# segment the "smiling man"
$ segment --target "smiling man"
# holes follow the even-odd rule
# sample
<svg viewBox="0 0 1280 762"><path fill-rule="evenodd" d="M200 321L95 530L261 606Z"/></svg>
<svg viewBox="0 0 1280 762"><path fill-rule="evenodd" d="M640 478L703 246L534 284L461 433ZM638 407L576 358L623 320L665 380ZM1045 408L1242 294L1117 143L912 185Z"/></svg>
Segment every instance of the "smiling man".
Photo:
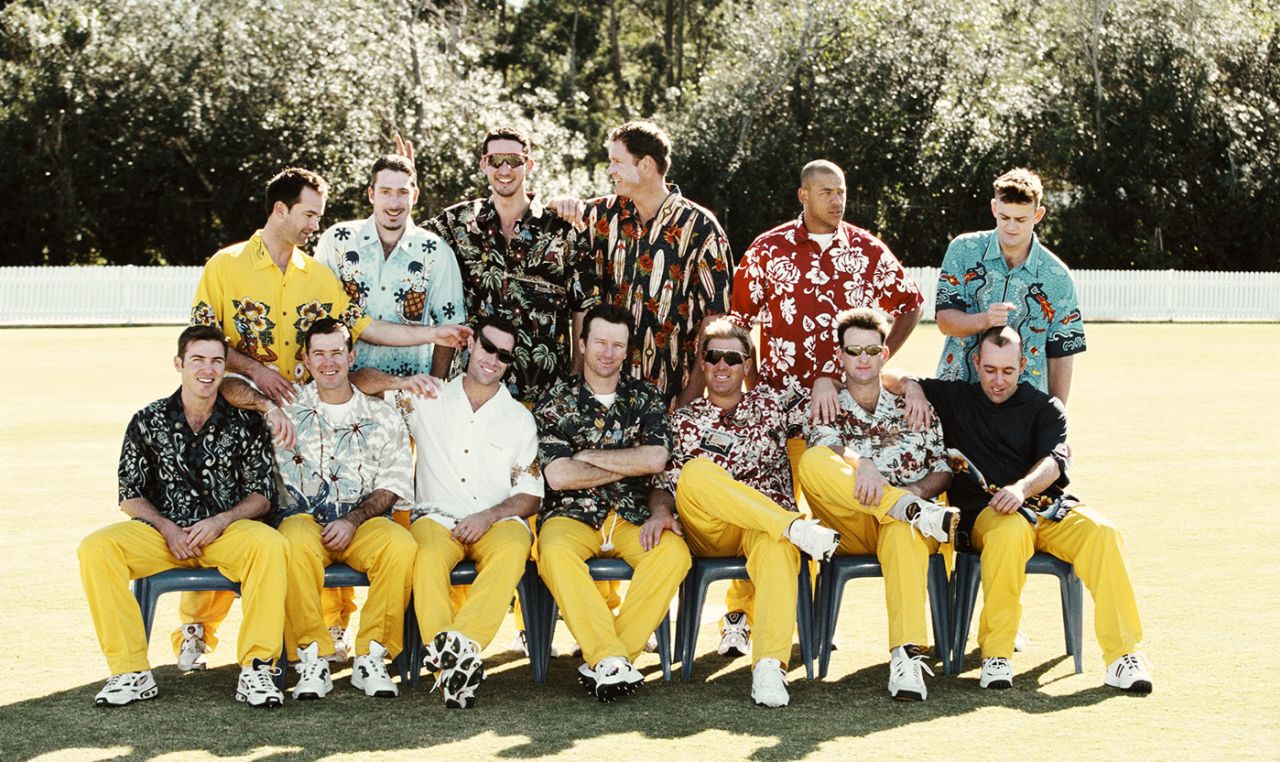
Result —
<svg viewBox="0 0 1280 762"><path fill-rule="evenodd" d="M657 479L649 500L651 507L678 512L687 543L694 555L712 557L745 556L748 574L758 592L756 616L759 623L753 645L752 698L757 705L777 708L790 703L784 675L793 644L800 550L819 560L826 560L840 543L840 534L797 514L787 457L786 436L802 427L807 412L801 405L786 409L776 391L763 385L743 393L743 379L755 356L748 331L726 318L711 321L705 328L701 358L708 395L678 409L671 418L673 448L667 470Z"/></svg>
<svg viewBox="0 0 1280 762"><path fill-rule="evenodd" d="M286 547L282 537L257 519L267 513L277 495L271 472L271 442L262 417L232 407L217 394L225 372L226 343L218 328L191 325L180 334L174 365L181 375L181 386L172 396L155 402L138 412L127 427L119 462L119 508L133 520L109 526L85 538L79 549L82 580L99 641L113 675L95 698L97 706L119 706L155 697L158 692L147 658L147 641L138 604L130 593L128 581L175 568L214 568L241 585L245 614L236 655L241 667L236 699L257 707L282 705L282 694L273 684L274 662L280 655L285 589Z"/></svg>
<svg viewBox="0 0 1280 762"><path fill-rule="evenodd" d="M388 517L391 509L412 495L412 463L407 431L399 415L385 401L367 396L353 386L348 377L354 357L350 332L338 321L325 317L310 327L304 337L304 361L313 380L304 386L286 410L297 429L296 447L275 449L280 501L275 517L290 547L286 609L286 646L297 649L299 680L293 691L294 699L321 699L333 689L327 658L335 648L320 605L325 566L338 561L368 575L370 587L354 649L352 685L369 696L394 697L399 692L386 671L385 658L395 658L403 646L403 619L411 589L416 544L408 531Z"/></svg>
<svg viewBox="0 0 1280 762"><path fill-rule="evenodd" d="M937 370L938 378L973 381L979 336L989 328L1010 325L1021 336L1026 364L1020 379L1066 404L1071 386L1074 355L1086 350L1084 327L1071 273L1062 261L1041 244L1034 230L1045 214L1043 185L1038 174L1019 167L1004 174L994 182L994 196L989 204L997 225L994 230L964 234L951 241L944 257L937 286L936 317L939 329L947 336Z"/></svg>
<svg viewBox="0 0 1280 762"><path fill-rule="evenodd" d="M981 574L984 600L978 637L983 659L979 685L983 688L1010 688L1013 677L1011 659L1021 614L1020 595L1026 579L1025 564L1038 549L1069 562L1093 596L1096 634L1107 665L1104 684L1132 693L1151 693L1152 682L1138 647L1143 635L1135 597L1123 556L1123 541L1115 525L1068 493L1067 421L1064 404L1030 384L1018 381L1028 365L1018 333L1006 325L983 331L973 363L977 383L929 379L910 379L897 372L883 374L885 386L894 393L906 393L908 405L924 411L931 403L941 421L956 475L948 492L950 502L962 509L960 548L971 526L972 547L981 552Z"/></svg>

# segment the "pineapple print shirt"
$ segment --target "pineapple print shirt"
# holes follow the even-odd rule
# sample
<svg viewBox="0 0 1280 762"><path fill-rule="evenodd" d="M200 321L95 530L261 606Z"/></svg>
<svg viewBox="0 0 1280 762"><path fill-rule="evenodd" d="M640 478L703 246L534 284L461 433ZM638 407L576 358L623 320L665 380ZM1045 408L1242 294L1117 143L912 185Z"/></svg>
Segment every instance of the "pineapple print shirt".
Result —
<svg viewBox="0 0 1280 762"><path fill-rule="evenodd" d="M631 348L631 374L655 384L669 402L685 387L697 356L694 347L701 320L706 316L727 313L732 268L728 240L713 213L683 197L674 185L653 219L644 223L630 198L614 195L592 200L588 211L592 250L601 274L602 295L606 301L628 308L637 322Z"/></svg>
<svg viewBox="0 0 1280 762"><path fill-rule="evenodd" d="M317 244L315 257L336 275L348 297L373 318L396 323L431 325L465 322L462 285L453 249L437 235L409 220L397 245L389 255L384 255L373 216L367 219L338 223L326 230ZM402 376L430 373L433 344L401 347L376 345L357 340L357 355L353 369L369 367Z"/></svg>
<svg viewBox="0 0 1280 762"><path fill-rule="evenodd" d="M518 332L514 349L515 359L506 378L510 394L525 405L535 405L552 385L569 374L571 313L585 311L599 302L599 287L595 264L587 247L587 238L542 205L540 198L533 194L526 214L516 222L511 240L506 241L495 206L489 198L474 199L447 208L427 224L452 245L464 275L468 311L472 318L497 315L511 322ZM451 375L465 369L466 351L456 353Z"/></svg>
<svg viewBox="0 0 1280 762"><path fill-rule="evenodd" d="M295 249L283 273L274 263L257 231L248 241L230 246L216 253L205 265L195 296L191 323L218 326L236 350L278 372L289 381L300 383L307 379L302 360L304 334L316 320L326 317L338 319L348 327L355 339L372 321L357 303L348 297L333 274L310 256Z"/></svg>

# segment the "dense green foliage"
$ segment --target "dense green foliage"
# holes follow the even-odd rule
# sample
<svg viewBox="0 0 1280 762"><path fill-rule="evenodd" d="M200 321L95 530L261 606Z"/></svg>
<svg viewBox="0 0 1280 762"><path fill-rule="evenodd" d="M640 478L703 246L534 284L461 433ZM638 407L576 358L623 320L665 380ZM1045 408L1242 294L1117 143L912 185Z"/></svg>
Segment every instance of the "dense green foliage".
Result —
<svg viewBox="0 0 1280 762"><path fill-rule="evenodd" d="M719 214L738 252L763 229L796 215L797 171L808 159L826 157L847 168L850 187L849 219L880 234L909 265L936 264L950 236L989 225L990 181L1005 168L1026 163L1046 176L1050 211L1041 229L1043 239L1075 267L1277 269L1280 193L1272 179L1280 162L1280 11L1266 0L1073 0L1056 4L977 0L604 0L488 0L194 3L189 0L16 0L0 10L0 222L9 234L3 264L138 263L194 264L261 225L261 183L282 165L318 168L334 184L330 220L365 214L364 172L398 129L415 141L423 191L419 217L480 191L474 147L486 126L511 122L530 128L538 139L536 187L548 192L601 193L602 136L621 119L651 116L670 128L677 146L671 180Z"/></svg>

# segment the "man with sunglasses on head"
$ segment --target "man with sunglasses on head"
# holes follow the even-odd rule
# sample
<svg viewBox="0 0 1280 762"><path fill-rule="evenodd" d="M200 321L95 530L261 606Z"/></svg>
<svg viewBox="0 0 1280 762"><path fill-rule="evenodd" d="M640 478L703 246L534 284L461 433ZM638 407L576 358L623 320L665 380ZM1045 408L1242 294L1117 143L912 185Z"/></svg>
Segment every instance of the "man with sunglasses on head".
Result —
<svg viewBox="0 0 1280 762"><path fill-rule="evenodd" d="M817 560L828 559L841 540L839 534L813 520L804 520L797 512L787 459L786 438L803 425L807 411L797 405L785 410L776 391L762 385L744 393L743 380L754 356L749 332L727 318L717 318L704 327L701 361L708 394L677 410L671 417L673 449L667 470L656 479L649 505L678 512L687 544L694 555L712 557L746 557L747 571L757 590L756 616L759 623L753 645L752 699L758 706L779 707L790 703L784 676L794 634L800 550Z"/></svg>
<svg viewBox="0 0 1280 762"><path fill-rule="evenodd" d="M451 381L432 399L400 391L388 396L402 413L417 448L416 488L410 529L419 546L414 570L414 600L419 629L427 643L424 666L436 674L448 708L471 708L484 673L480 654L497 632L529 558L532 539L527 519L537 512L544 491L535 422L531 413L511 396L502 378L514 360L517 330L501 317L480 317L468 346L467 372ZM479 572L464 602L455 614L451 602L450 574L454 566L463 559L475 561Z"/></svg>
<svg viewBox="0 0 1280 762"><path fill-rule="evenodd" d="M928 696L923 673L934 674L924 662L928 640L925 614L928 558L943 543L953 542L959 511L933 502L952 481L939 422L919 432L910 426L904 399L883 389L880 372L892 353L886 343L890 330L884 317L868 307L838 313L835 320L845 382L839 396L840 412L830 424L814 423L808 434L809 449L799 459L800 484L815 515L842 534L838 554L876 554L883 570L889 627L890 671L888 690L894 699L922 701Z"/></svg>
<svg viewBox="0 0 1280 762"><path fill-rule="evenodd" d="M979 350L979 337L989 328L1011 325L1018 333L1025 349L1026 367L1020 379L1066 404L1070 390L1074 355L1086 351L1084 327L1072 277L1065 263L1042 245L1033 228L1045 217L1043 182L1037 174L1022 167L1005 173L994 182L994 195L989 204L997 225L993 230L963 234L950 242L942 263L936 293L936 316L938 328L947 337L937 369L937 378L970 382L976 379L974 362Z"/></svg>

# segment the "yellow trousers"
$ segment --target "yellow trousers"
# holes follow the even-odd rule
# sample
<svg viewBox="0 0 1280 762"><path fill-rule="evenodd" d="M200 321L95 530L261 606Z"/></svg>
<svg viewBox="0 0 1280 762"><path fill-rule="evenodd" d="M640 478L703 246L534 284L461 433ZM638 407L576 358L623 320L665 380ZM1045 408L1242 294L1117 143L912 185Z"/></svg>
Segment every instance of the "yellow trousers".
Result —
<svg viewBox="0 0 1280 762"><path fill-rule="evenodd" d="M1123 541L1118 529L1108 520L1087 507L1077 506L1060 522L1041 520L1035 528L1020 514L1000 514L989 508L984 509L976 519L973 532L974 547L981 551L981 575L984 598L978 637L983 657L1011 657L1021 615L1020 595L1026 579L1025 565L1036 550L1045 551L1071 564L1092 595L1095 606L1095 633L1107 664L1136 649L1142 638L1142 628L1130 579L1123 557Z"/></svg>
<svg viewBox="0 0 1280 762"><path fill-rule="evenodd" d="M616 612L620 605L622 598L620 592L622 582L617 580L605 580L596 582L596 586L609 609ZM521 601L516 597L512 609L516 627L520 630L525 629ZM536 536L538 516L530 517L530 526ZM537 561L537 547L536 542L531 551L532 560ZM454 595L455 611L461 606L458 596Z"/></svg>
<svg viewBox="0 0 1280 762"><path fill-rule="evenodd" d="M212 649L218 644L217 631L230 609L235 597L234 593L223 591L189 592L181 594L179 608L179 622L184 623L202 623L204 628L203 641ZM325 588L322 592L322 605L326 627L337 625L346 630L351 615L356 609L354 590L350 588ZM184 636L181 625L171 633L171 643L175 656L179 653Z"/></svg>
<svg viewBox="0 0 1280 762"><path fill-rule="evenodd" d="M797 601L797 580L801 562L799 550L785 537L787 530L799 514L786 510L757 490L735 480L724 468L705 458L695 458L684 465L677 485L676 504L684 529L687 543L693 555L709 557L746 556L748 574L754 586L757 621L752 640L752 663L764 658L774 658L786 665L790 657Z"/></svg>
<svg viewBox="0 0 1280 762"><path fill-rule="evenodd" d="M280 655L284 617L288 547L281 534L256 520L238 520L229 525L220 537L202 549L201 557L179 561L172 556L161 533L140 521L123 522L100 529L83 539L78 551L82 581L101 648L113 674L149 670L145 632L139 606L129 590L129 581L175 568L215 568L227 578L240 583L244 604L244 616L236 655L241 666L251 666L254 659L276 660Z"/></svg>
<svg viewBox="0 0 1280 762"><path fill-rule="evenodd" d="M332 655L334 648L324 617L321 599L325 567L334 562L344 563L369 576L370 586L355 644L355 655L369 654L369 641L376 640L386 648L393 659L403 647L403 619L412 587L412 576L417 547L411 534L397 523L385 517L370 518L358 527L349 545L342 551L329 551L322 543L320 525L309 514L297 514L284 519L278 528L289 542L288 591L285 608L285 642L291 648L302 648L313 642L318 643L320 656Z"/></svg>
<svg viewBox="0 0 1280 762"><path fill-rule="evenodd" d="M875 505L863 505L855 499L856 467L825 446L807 450L800 460L800 482L815 515L826 525L841 533L841 542L836 552L841 555L874 553L881 564L885 587L890 650L908 644L927 646L929 636L926 624L927 580L928 557L940 547L936 540L922 536L909 524L889 517L888 512L898 501L912 494L896 487L886 486L881 501Z"/></svg>
<svg viewBox="0 0 1280 762"><path fill-rule="evenodd" d="M689 550L683 538L664 531L658 544L647 552L640 545L640 529L611 512L605 519L603 530L605 536L612 532L613 549L602 552L603 532L583 522L567 517L555 517L543 522L538 535L538 570L558 604L563 618L582 649L584 660L593 667L602 659L611 656L624 656L634 661L641 653L648 639L668 612L670 603L692 564ZM633 578L616 616L610 610L590 576L585 561L595 557L620 557L633 568Z"/></svg>
<svg viewBox="0 0 1280 762"><path fill-rule="evenodd" d="M525 570L532 544L530 532L522 523L514 521L498 521L474 544L466 545L453 538L450 530L430 518L421 518L412 523L410 531L418 546L413 577L415 612L424 642L428 642L437 634L446 630L456 630L485 648L497 633L515 589ZM456 613L451 598L450 572L463 559L476 561L477 575L464 602Z"/></svg>

